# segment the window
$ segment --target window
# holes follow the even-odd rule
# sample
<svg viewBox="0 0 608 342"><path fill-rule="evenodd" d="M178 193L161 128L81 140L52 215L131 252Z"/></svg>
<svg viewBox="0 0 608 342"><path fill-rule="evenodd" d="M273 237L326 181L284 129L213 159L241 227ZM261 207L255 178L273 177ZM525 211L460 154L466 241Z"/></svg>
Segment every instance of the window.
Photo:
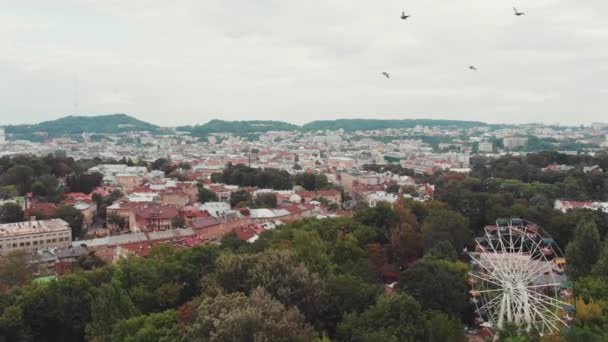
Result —
<svg viewBox="0 0 608 342"><path fill-rule="evenodd" d="M18 246L16 245L18 244L14 243L12 244L13 248L16 248Z"/></svg>
<svg viewBox="0 0 608 342"><path fill-rule="evenodd" d="M52 242L55 243L57 242L57 239L52 239Z"/></svg>
<svg viewBox="0 0 608 342"><path fill-rule="evenodd" d="M38 241L36 240L34 240L33 243L34 247L36 245L38 245Z"/></svg>
<svg viewBox="0 0 608 342"><path fill-rule="evenodd" d="M24 247L24 243L22 242L20 242L19 245L19 247Z"/></svg>
<svg viewBox="0 0 608 342"><path fill-rule="evenodd" d="M26 246L30 246L32 244L29 242L30 241L26 242Z"/></svg>

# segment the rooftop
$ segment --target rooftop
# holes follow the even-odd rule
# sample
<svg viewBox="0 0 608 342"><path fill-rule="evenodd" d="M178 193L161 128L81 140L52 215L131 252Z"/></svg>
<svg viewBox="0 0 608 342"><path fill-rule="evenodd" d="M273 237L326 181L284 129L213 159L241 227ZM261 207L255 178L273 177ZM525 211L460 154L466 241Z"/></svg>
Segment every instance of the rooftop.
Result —
<svg viewBox="0 0 608 342"><path fill-rule="evenodd" d="M47 232L57 232L61 231L70 230L68 223L60 219L52 219L50 220L27 221L23 222L0 224L0 236L24 235L29 234Z"/></svg>

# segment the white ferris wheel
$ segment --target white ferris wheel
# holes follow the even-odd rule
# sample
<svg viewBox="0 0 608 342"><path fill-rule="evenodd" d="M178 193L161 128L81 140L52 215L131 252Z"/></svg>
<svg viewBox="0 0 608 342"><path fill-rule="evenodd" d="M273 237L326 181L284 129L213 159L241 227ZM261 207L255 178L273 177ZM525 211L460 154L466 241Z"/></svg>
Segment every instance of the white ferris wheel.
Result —
<svg viewBox="0 0 608 342"><path fill-rule="evenodd" d="M484 227L485 235L476 239L476 250L469 253L471 260L471 269L469 280L471 287L471 301L475 304L478 325L490 329L500 329L510 322L529 330L535 329L541 335L550 334L570 325L574 318L574 296L572 283L568 282L564 273L565 260L555 242L536 225L521 219L498 219L495 226Z"/></svg>

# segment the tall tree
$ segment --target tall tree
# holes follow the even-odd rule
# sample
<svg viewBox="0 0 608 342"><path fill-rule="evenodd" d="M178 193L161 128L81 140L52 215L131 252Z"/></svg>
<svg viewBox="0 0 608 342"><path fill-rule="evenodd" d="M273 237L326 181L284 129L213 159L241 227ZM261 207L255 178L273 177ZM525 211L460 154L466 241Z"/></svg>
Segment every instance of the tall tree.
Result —
<svg viewBox="0 0 608 342"><path fill-rule="evenodd" d="M218 200L217 194L211 190L203 187L200 187L198 193L198 199L199 203L201 203L214 202Z"/></svg>
<svg viewBox="0 0 608 342"><path fill-rule="evenodd" d="M83 227L83 223L84 215L77 209L72 205L65 205L56 209L55 216L67 222L72 230L72 238L75 239L82 237L84 234Z"/></svg>
<svg viewBox="0 0 608 342"><path fill-rule="evenodd" d="M250 255L241 255L223 254L216 260L216 272L206 277L205 283L217 285L226 292L240 292L249 293L257 287L263 287L278 300L287 306L296 306L308 319L313 319L318 311L320 295L320 281L318 275L310 272L294 255L286 251L272 251Z"/></svg>
<svg viewBox="0 0 608 342"><path fill-rule="evenodd" d="M450 267L450 263L446 261L441 261L425 260L406 270L401 274L400 281L398 288L412 296L421 304L424 309L438 310L459 316L466 312L468 300L468 284L467 286L465 275L454 267Z"/></svg>
<svg viewBox="0 0 608 342"><path fill-rule="evenodd" d="M125 320L122 320L115 324L111 332L111 341L118 341L133 342L140 341L150 341L171 342L178 341L180 336L179 327L176 320L176 314L174 310L168 310L166 311L133 317Z"/></svg>
<svg viewBox="0 0 608 342"><path fill-rule="evenodd" d="M277 198L276 194L272 193L261 193L256 196L254 203L255 206L261 208L276 208L277 204Z"/></svg>
<svg viewBox="0 0 608 342"><path fill-rule="evenodd" d="M187 331L186 340L193 341L276 341L313 341L316 335L313 329L308 325L300 312L295 308L290 308L282 304L261 288L255 288L248 297L241 293L221 294L215 297L204 299L197 310L194 324Z"/></svg>
<svg viewBox="0 0 608 342"><path fill-rule="evenodd" d="M0 223L11 223L20 222L24 221L24 213L20 206L16 203L9 202L0 206Z"/></svg>
<svg viewBox="0 0 608 342"><path fill-rule="evenodd" d="M86 334L88 339L102 342L107 341L112 341L112 328L118 321L129 318L137 314L137 310L131 300L128 294L118 280L115 279L111 282L103 285L97 290L91 305L91 321L86 329Z"/></svg>
<svg viewBox="0 0 608 342"><path fill-rule="evenodd" d="M13 250L0 258L0 284L1 284L9 288L26 284L32 279L33 269L30 263L30 256L23 250Z"/></svg>
<svg viewBox="0 0 608 342"><path fill-rule="evenodd" d="M575 280L590 274L593 265L595 265L599 258L601 250L601 242L597 228L597 225L592 220L585 220L576 227L574 238L568 245L566 249L566 257L568 258L568 262L566 268L569 275Z"/></svg>
<svg viewBox="0 0 608 342"><path fill-rule="evenodd" d="M451 210L441 208L431 209L424 221L421 229L425 246L425 250L429 250L441 241L450 241L457 251L461 251L471 238L472 234L468 226L468 222L466 218L460 214Z"/></svg>
<svg viewBox="0 0 608 342"><path fill-rule="evenodd" d="M351 341L419 341L423 339L424 333L424 328L420 306L413 298L405 294L398 294L394 295L381 295L374 304L361 314L353 313L346 315L344 319L339 325L337 331L338 340Z"/></svg>
<svg viewBox="0 0 608 342"><path fill-rule="evenodd" d="M608 240L605 240L602 247L598 261L595 264L592 269L592 273L594 276L603 277L608 277Z"/></svg>
<svg viewBox="0 0 608 342"><path fill-rule="evenodd" d="M250 193L248 191L244 190L237 190L239 191L232 192L231 195L230 202L231 206L235 207L238 206L247 206L251 205L252 197Z"/></svg>

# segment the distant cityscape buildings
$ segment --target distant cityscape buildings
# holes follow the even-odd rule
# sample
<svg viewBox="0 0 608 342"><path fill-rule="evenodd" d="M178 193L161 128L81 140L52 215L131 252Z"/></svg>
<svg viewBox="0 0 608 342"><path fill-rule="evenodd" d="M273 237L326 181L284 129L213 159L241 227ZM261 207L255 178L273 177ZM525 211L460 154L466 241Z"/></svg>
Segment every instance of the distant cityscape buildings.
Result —
<svg viewBox="0 0 608 342"><path fill-rule="evenodd" d="M509 137L503 139L503 144L505 149L512 151L518 149L525 149L528 145L528 138L526 137Z"/></svg>
<svg viewBox="0 0 608 342"><path fill-rule="evenodd" d="M494 152L494 147L493 143L489 142L480 142L479 144L478 151L481 153L490 153Z"/></svg>

